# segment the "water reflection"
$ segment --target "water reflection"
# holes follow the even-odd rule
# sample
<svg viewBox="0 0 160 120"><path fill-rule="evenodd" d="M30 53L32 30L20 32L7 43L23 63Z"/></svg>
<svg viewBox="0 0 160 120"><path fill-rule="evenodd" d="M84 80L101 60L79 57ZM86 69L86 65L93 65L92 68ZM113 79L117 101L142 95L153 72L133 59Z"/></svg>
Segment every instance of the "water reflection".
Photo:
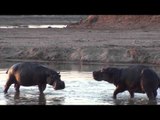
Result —
<svg viewBox="0 0 160 120"><path fill-rule="evenodd" d="M158 105L157 100L149 100L146 98L140 97L142 98L135 98L121 99L113 99L114 104L117 105L157 105L157 103Z"/></svg>
<svg viewBox="0 0 160 120"><path fill-rule="evenodd" d="M30 94L24 93L24 90L22 94L22 92L18 92L12 93L14 92L7 94L5 94L4 97L7 105L62 105L64 103L65 99L62 95L58 95L58 96L53 94L49 94L45 93L44 95L44 93L38 94L34 93L36 94Z"/></svg>
<svg viewBox="0 0 160 120"><path fill-rule="evenodd" d="M45 94L39 94L39 95L35 97L27 95L25 96L22 94L21 96L20 92L15 92L14 97L13 94L6 94L5 97L8 105L28 105L26 104L31 105L46 105L46 99Z"/></svg>
<svg viewBox="0 0 160 120"><path fill-rule="evenodd" d="M16 92L15 91L14 100L19 99L20 92Z"/></svg>
<svg viewBox="0 0 160 120"><path fill-rule="evenodd" d="M157 103L158 105L157 100L149 100L147 105L157 105Z"/></svg>
<svg viewBox="0 0 160 120"><path fill-rule="evenodd" d="M41 105L46 105L46 101L45 94L44 93L40 93L39 96L39 100L38 104Z"/></svg>
<svg viewBox="0 0 160 120"><path fill-rule="evenodd" d="M14 97L14 103L15 105L20 104L22 103L20 102L24 102L25 100L25 102L32 101L34 105L38 104L36 105L46 105L46 101L45 94L43 93L39 94L38 100L37 104L36 101L37 100L32 99L32 100L29 98L20 96L20 92L15 92Z"/></svg>

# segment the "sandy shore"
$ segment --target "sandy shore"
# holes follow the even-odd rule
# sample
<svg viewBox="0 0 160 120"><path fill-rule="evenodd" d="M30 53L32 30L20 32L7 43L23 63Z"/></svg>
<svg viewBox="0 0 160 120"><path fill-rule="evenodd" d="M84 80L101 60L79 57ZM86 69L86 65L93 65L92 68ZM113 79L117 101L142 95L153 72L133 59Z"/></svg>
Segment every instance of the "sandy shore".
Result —
<svg viewBox="0 0 160 120"><path fill-rule="evenodd" d="M95 30L89 29L55 29L51 28L41 29L34 29L21 28L17 29L0 29L0 52L1 50L0 59L5 60L9 59L11 60L15 59L26 60L42 60L68 62L89 62L110 63L147 63L160 64L160 30L140 30L142 29L136 30L103 30L93 29Z"/></svg>

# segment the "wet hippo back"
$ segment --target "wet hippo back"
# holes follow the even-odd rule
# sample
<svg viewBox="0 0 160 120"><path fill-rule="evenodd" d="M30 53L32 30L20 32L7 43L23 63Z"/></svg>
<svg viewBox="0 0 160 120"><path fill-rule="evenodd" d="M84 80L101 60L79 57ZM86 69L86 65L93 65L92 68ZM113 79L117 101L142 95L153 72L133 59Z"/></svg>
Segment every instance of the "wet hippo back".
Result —
<svg viewBox="0 0 160 120"><path fill-rule="evenodd" d="M25 62L27 63L19 63L15 64L9 69L8 74L13 75L15 75L12 77L16 77L15 78L19 83L20 85L27 86L36 85L40 83L44 83L46 82L45 79L46 77L44 73L46 72L47 68L44 67L35 63L31 63Z"/></svg>

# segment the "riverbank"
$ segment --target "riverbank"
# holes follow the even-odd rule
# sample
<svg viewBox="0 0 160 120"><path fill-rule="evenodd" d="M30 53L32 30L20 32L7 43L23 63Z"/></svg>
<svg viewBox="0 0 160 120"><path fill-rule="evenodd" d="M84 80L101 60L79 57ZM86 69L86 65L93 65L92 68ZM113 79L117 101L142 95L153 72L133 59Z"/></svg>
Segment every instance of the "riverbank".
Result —
<svg viewBox="0 0 160 120"><path fill-rule="evenodd" d="M85 62L108 63L143 63L156 64L160 64L160 56L159 52L160 48L160 39L159 41L160 34L160 30L156 29L157 30L145 30L141 29L129 30L117 30L85 29L76 29L72 28L56 29L51 28L41 29L32 29L22 28L16 29L0 29L0 52L1 50L0 59L3 60L11 59L30 60L41 60L50 61L57 62L55 61L68 62L81 62L81 63Z"/></svg>

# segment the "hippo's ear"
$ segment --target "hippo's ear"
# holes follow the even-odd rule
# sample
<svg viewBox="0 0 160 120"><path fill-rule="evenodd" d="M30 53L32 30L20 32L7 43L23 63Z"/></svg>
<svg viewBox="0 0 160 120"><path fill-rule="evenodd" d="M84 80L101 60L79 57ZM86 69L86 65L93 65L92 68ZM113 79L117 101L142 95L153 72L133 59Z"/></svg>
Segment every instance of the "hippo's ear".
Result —
<svg viewBox="0 0 160 120"><path fill-rule="evenodd" d="M57 72L57 73L60 79L60 76L61 78L60 72Z"/></svg>
<svg viewBox="0 0 160 120"><path fill-rule="evenodd" d="M104 72L105 69L103 68L102 67L101 72Z"/></svg>

